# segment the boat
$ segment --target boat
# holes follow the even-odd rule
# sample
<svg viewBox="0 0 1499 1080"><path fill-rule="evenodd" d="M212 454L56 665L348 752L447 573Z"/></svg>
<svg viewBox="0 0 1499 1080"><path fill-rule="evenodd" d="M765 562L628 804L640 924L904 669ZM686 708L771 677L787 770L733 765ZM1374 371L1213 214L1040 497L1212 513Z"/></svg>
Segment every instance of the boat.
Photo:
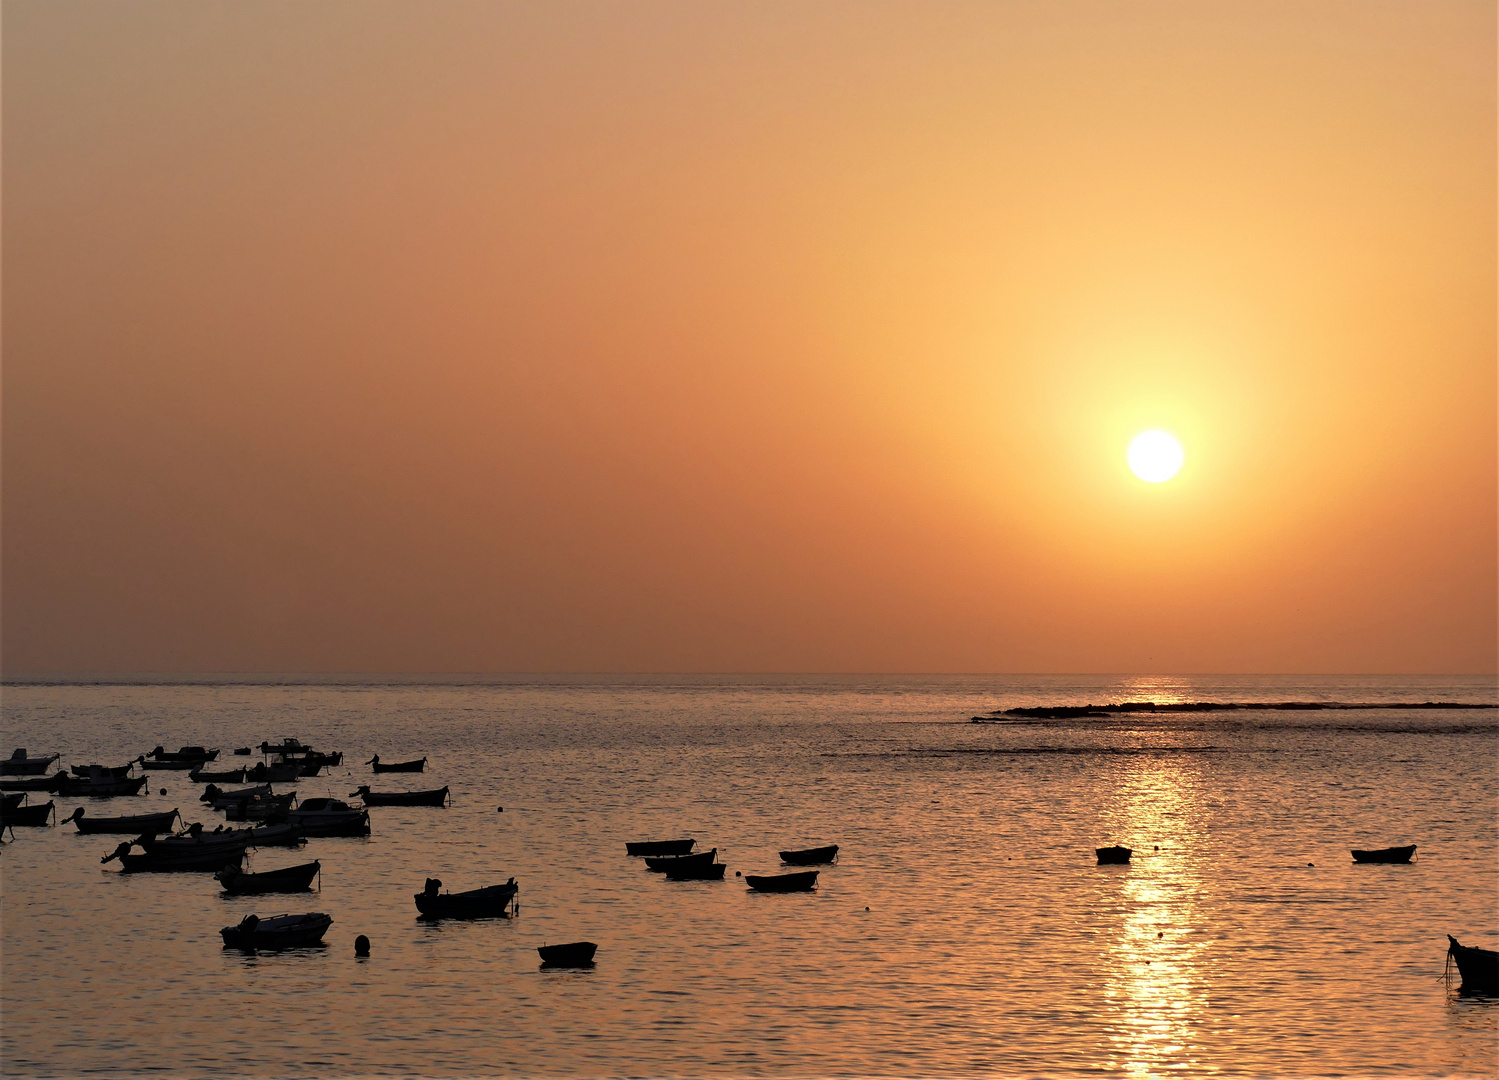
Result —
<svg viewBox="0 0 1499 1080"><path fill-rule="evenodd" d="M330 915L318 912L294 915L286 914L262 919L251 913L235 926L222 928L220 932L225 948L256 949L274 949L321 946L324 935L333 921Z"/></svg>
<svg viewBox="0 0 1499 1080"><path fill-rule="evenodd" d="M13 827L43 827L48 825L49 819L54 814L54 803L50 800L44 804L37 805L17 806L0 809L0 828Z"/></svg>
<svg viewBox="0 0 1499 1080"><path fill-rule="evenodd" d="M1499 995L1499 952L1480 948L1461 945L1454 937L1448 934L1449 944L1448 956L1456 963L1462 979L1460 994L1491 996Z"/></svg>
<svg viewBox="0 0 1499 1080"><path fill-rule="evenodd" d="M71 770L72 776L91 779L122 779L128 777L136 762L131 761L122 766L111 767L94 764L82 766L73 766Z"/></svg>
<svg viewBox="0 0 1499 1080"><path fill-rule="evenodd" d="M267 797L273 795L270 785L258 785L250 787L225 791L210 783L199 798L200 802L208 803L213 809L223 809L234 803L260 797Z"/></svg>
<svg viewBox="0 0 1499 1080"><path fill-rule="evenodd" d="M273 755L286 756L300 755L311 752L312 748L293 737L283 737L280 743L272 743L264 740L259 746L261 753L267 756Z"/></svg>
<svg viewBox="0 0 1499 1080"><path fill-rule="evenodd" d="M359 796L366 806L445 806L449 798L449 788L445 786L439 789L419 791L373 793L367 785L361 785L350 797Z"/></svg>
<svg viewBox="0 0 1499 1080"><path fill-rule="evenodd" d="M631 856L679 856L688 854L696 843L694 839L682 839L681 840L630 842L626 843L627 854Z"/></svg>
<svg viewBox="0 0 1499 1080"><path fill-rule="evenodd" d="M50 776L18 777L8 777L0 780L0 791L21 791L26 792L33 791L54 793L58 791L62 781L67 778L67 773L60 771Z"/></svg>
<svg viewBox="0 0 1499 1080"><path fill-rule="evenodd" d="M1354 849L1350 852L1355 863L1361 863L1400 864L1409 863L1418 845L1407 846L1368 850Z"/></svg>
<svg viewBox="0 0 1499 1080"><path fill-rule="evenodd" d="M283 783L294 782L301 777L301 768L299 764L290 762L269 763L259 763L246 770L245 776L248 781L260 783Z"/></svg>
<svg viewBox="0 0 1499 1080"><path fill-rule="evenodd" d="M235 756L251 756L252 752L251 747L239 747L241 748L236 748L231 752Z"/></svg>
<svg viewBox="0 0 1499 1080"><path fill-rule="evenodd" d="M150 761L161 762L178 761L195 762L212 761L216 759L219 753L219 749L210 749L199 746L184 746L173 752L166 751L162 746L158 745L148 754L142 756Z"/></svg>
<svg viewBox="0 0 1499 1080"><path fill-rule="evenodd" d="M677 856L652 856L644 859L647 870L664 873L671 869L695 865L703 865L711 863L715 860L718 849L714 848L707 851Z"/></svg>
<svg viewBox="0 0 1499 1080"><path fill-rule="evenodd" d="M57 793L70 797L101 797L128 796L141 794L148 780L145 776L134 778L108 779L77 778L59 774Z"/></svg>
<svg viewBox="0 0 1499 1080"><path fill-rule="evenodd" d="M190 771L205 763L203 759L183 759L157 760L141 757L136 760L144 770L153 771Z"/></svg>
<svg viewBox="0 0 1499 1080"><path fill-rule="evenodd" d="M247 768L241 767L236 769L206 772L196 768L189 772L189 780L195 783L245 783Z"/></svg>
<svg viewBox="0 0 1499 1080"><path fill-rule="evenodd" d="M180 818L178 809L167 812L152 814L86 818L85 808L80 806L67 818L62 819L58 824L75 823L78 833L87 835L96 834L149 835L170 833Z"/></svg>
<svg viewBox="0 0 1499 1080"><path fill-rule="evenodd" d="M427 760L425 757L410 761L390 763L381 763L378 754L365 764L371 765L375 773L406 772L414 772L419 773L423 771Z"/></svg>
<svg viewBox="0 0 1499 1080"><path fill-rule="evenodd" d="M212 846L201 850L164 852L148 851L143 854L131 854L132 842L124 842L112 853L102 858L102 864L119 858L124 873L149 872L215 872L228 865L241 865L245 854L243 846L224 847Z"/></svg>
<svg viewBox="0 0 1499 1080"><path fill-rule="evenodd" d="M227 821L244 821L271 824L285 823L296 799L296 794L291 792L280 795L258 796L243 800L236 800L223 807Z"/></svg>
<svg viewBox="0 0 1499 1080"><path fill-rule="evenodd" d="M29 756L25 748L16 748L10 758L0 760L0 775L23 776L36 776L44 774L51 765L61 756L57 753L36 757Z"/></svg>
<svg viewBox="0 0 1499 1080"><path fill-rule="evenodd" d="M544 945L537 948L544 966L553 967L593 967L595 954L598 947L596 943L581 941L556 945Z"/></svg>
<svg viewBox="0 0 1499 1080"><path fill-rule="evenodd" d="M269 871L247 873L234 866L224 867L215 876L226 893L234 895L262 894L276 892L294 892L310 890L313 879L320 873L320 862L316 859L312 862Z"/></svg>
<svg viewBox="0 0 1499 1080"><path fill-rule="evenodd" d="M1096 848L1095 853L1099 865L1120 865L1129 863L1132 855L1132 848L1117 846Z"/></svg>
<svg viewBox="0 0 1499 1080"><path fill-rule="evenodd" d="M340 800L318 797L304 800L288 814L288 822L299 829L308 837L336 837L369 835L370 829L368 810L352 808Z"/></svg>
<svg viewBox="0 0 1499 1080"><path fill-rule="evenodd" d="M250 829L237 830L220 827L213 832L204 832L202 824L195 822L181 833L168 835L140 835L133 841L149 853L161 855L185 855L209 851L238 849L242 851L250 844L252 838Z"/></svg>
<svg viewBox="0 0 1499 1080"><path fill-rule="evenodd" d="M819 872L814 870L795 873L763 876L746 875L745 880L750 889L762 892L784 892L807 891L815 888Z"/></svg>
<svg viewBox="0 0 1499 1080"><path fill-rule="evenodd" d="M6 810L13 809L22 805L23 801L27 798L27 792L19 792L17 793L0 795L0 809Z"/></svg>
<svg viewBox="0 0 1499 1080"><path fill-rule="evenodd" d="M413 896L421 918L431 920L447 918L461 919L506 917L518 893L518 886L512 876L506 883L458 893L440 893L442 882L434 878L427 878L423 892Z"/></svg>
<svg viewBox="0 0 1499 1080"><path fill-rule="evenodd" d="M839 849L838 845L830 845L811 849L789 850L778 852L783 863L793 865L813 865L830 864L835 862Z"/></svg>
<svg viewBox="0 0 1499 1080"><path fill-rule="evenodd" d="M700 880L721 880L725 877L726 864L713 862L697 862L689 857L689 861L684 865L667 867L663 872L668 880L677 881Z"/></svg>
<svg viewBox="0 0 1499 1080"><path fill-rule="evenodd" d="M306 837L302 830L292 824L282 823L264 825L247 830L250 835L250 846L257 847L282 846L292 847L304 844Z"/></svg>

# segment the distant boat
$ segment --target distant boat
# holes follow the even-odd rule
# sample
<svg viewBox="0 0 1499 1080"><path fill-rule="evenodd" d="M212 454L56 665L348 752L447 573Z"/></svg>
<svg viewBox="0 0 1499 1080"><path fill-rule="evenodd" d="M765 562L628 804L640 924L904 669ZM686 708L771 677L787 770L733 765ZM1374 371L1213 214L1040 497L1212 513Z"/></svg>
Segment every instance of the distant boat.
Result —
<svg viewBox="0 0 1499 1080"><path fill-rule="evenodd" d="M283 823L287 821L296 798L295 793L289 792L281 795L258 796L248 799L235 801L223 807L227 820L239 822Z"/></svg>
<svg viewBox="0 0 1499 1080"><path fill-rule="evenodd" d="M746 875L745 880L750 889L763 892L788 892L812 890L816 884L819 872L814 870L787 874L763 876Z"/></svg>
<svg viewBox="0 0 1499 1080"><path fill-rule="evenodd" d="M110 767L94 764L82 766L73 766L70 771L74 777L93 779L120 779L127 778L137 762L133 760L122 766Z"/></svg>
<svg viewBox="0 0 1499 1080"><path fill-rule="evenodd" d="M644 861L649 871L665 873L673 869L711 864L715 860L718 849L714 848L707 851L684 855L674 856L656 856L646 857Z"/></svg>
<svg viewBox="0 0 1499 1080"><path fill-rule="evenodd" d="M372 792L367 785L361 785L350 797L360 796L366 806L428 806L441 807L447 804L449 796L449 788L445 786L439 789L420 791L394 792Z"/></svg>
<svg viewBox="0 0 1499 1080"><path fill-rule="evenodd" d="M60 771L50 776L7 777L0 780L0 791L20 791L57 792L64 780L69 779L66 772Z"/></svg>
<svg viewBox="0 0 1499 1080"><path fill-rule="evenodd" d="M626 844L627 854L631 856L677 856L689 854L695 844L695 839L682 839L681 840L630 842Z"/></svg>
<svg viewBox="0 0 1499 1080"><path fill-rule="evenodd" d="M434 878L427 879L424 891L413 896L421 917L429 920L446 918L463 919L505 917L519 892L513 876L506 883L458 893L440 893L442 882Z"/></svg>
<svg viewBox="0 0 1499 1080"><path fill-rule="evenodd" d="M0 809L0 828L13 827L43 827L48 825L49 819L54 814L54 803L50 799L47 803L39 805L17 806Z"/></svg>
<svg viewBox="0 0 1499 1080"><path fill-rule="evenodd" d="M1103 847L1095 849L1098 865L1120 865L1130 863L1132 851L1129 847L1117 846Z"/></svg>
<svg viewBox="0 0 1499 1080"><path fill-rule="evenodd" d="M143 756L144 760L158 763L173 762L203 762L215 760L219 753L219 749L210 749L200 746L183 746L178 751L169 752L159 745L148 754ZM148 764L147 768L157 767Z"/></svg>
<svg viewBox="0 0 1499 1080"><path fill-rule="evenodd" d="M199 801L209 804L213 809L221 810L232 804L256 798L270 797L273 789L267 784L225 791L210 783L200 796Z"/></svg>
<svg viewBox="0 0 1499 1080"><path fill-rule="evenodd" d="M671 866L663 871L668 880L677 881L710 880L721 880L725 877L726 864L713 862L698 862L688 856L687 865Z"/></svg>
<svg viewBox="0 0 1499 1080"><path fill-rule="evenodd" d="M307 891L320 870L320 862L316 860L309 863L263 872L247 873L234 866L225 867L215 875L226 893L238 895Z"/></svg>
<svg viewBox="0 0 1499 1080"><path fill-rule="evenodd" d="M304 800L288 814L288 822L299 829L308 837L343 837L368 835L370 831L368 810L352 808L340 800L319 797Z"/></svg>
<svg viewBox="0 0 1499 1080"><path fill-rule="evenodd" d="M250 837L250 846L255 847L282 846L298 846L305 843L306 837L300 828L289 823L263 825L246 830Z"/></svg>
<svg viewBox="0 0 1499 1080"><path fill-rule="evenodd" d="M593 966L597 943L582 941L556 945L544 945L537 948L544 966L555 967L586 967Z"/></svg>
<svg viewBox="0 0 1499 1080"><path fill-rule="evenodd" d="M27 792L19 792L17 793L0 795L0 809L6 810L13 809L22 805L23 801L27 798Z"/></svg>
<svg viewBox="0 0 1499 1080"><path fill-rule="evenodd" d="M1449 942L1448 955L1455 961L1462 978L1460 993L1467 995L1479 995L1490 996L1499 995L1499 952L1475 947L1463 946L1452 936L1448 934Z"/></svg>
<svg viewBox="0 0 1499 1080"><path fill-rule="evenodd" d="M61 756L57 753L36 757L29 756L25 748L16 748L9 759L0 760L0 776L8 775L15 776L37 776L45 773L50 766Z"/></svg>
<svg viewBox="0 0 1499 1080"><path fill-rule="evenodd" d="M121 844L114 852L100 860L102 864L119 858L125 873L148 872L215 872L228 865L238 866L244 861L244 846L223 847L211 846L201 850L163 853L151 851L141 854L130 853L131 842Z"/></svg>
<svg viewBox="0 0 1499 1080"><path fill-rule="evenodd" d="M75 823L78 834L95 834L150 835L171 833L175 822L180 820L179 811L175 809L169 812L111 817L85 817L85 808L80 806L58 824Z"/></svg>
<svg viewBox="0 0 1499 1080"><path fill-rule="evenodd" d="M813 865L830 864L835 862L839 849L838 845L829 845L822 847L808 849L781 851L779 855L783 862L792 865Z"/></svg>
<svg viewBox="0 0 1499 1080"><path fill-rule="evenodd" d="M216 771L212 772L195 769L189 772L189 780L198 783L245 783L247 767L241 767L236 769Z"/></svg>
<svg viewBox="0 0 1499 1080"><path fill-rule="evenodd" d="M136 838L135 842L150 854L165 855L189 855L203 852L236 849L242 850L250 844L253 830L247 829L237 830L220 828L212 832L205 831L200 823L194 823L181 833L170 835L143 835Z"/></svg>
<svg viewBox="0 0 1499 1080"><path fill-rule="evenodd" d="M250 747L241 747L233 750L232 754L236 756L249 756L253 753Z"/></svg>
<svg viewBox="0 0 1499 1080"><path fill-rule="evenodd" d="M278 743L263 742L258 746L263 755L279 755L284 756L305 754L311 751L310 747L293 737L285 737Z"/></svg>
<svg viewBox="0 0 1499 1080"><path fill-rule="evenodd" d="M278 763L259 763L245 771L245 780L258 783L285 783L294 782L302 776L301 766L295 762L280 762Z"/></svg>
<svg viewBox="0 0 1499 1080"><path fill-rule="evenodd" d="M388 763L381 763L378 753L366 764L370 765L375 773L410 772L419 773L423 771L427 760L426 756L420 759L402 762Z"/></svg>
<svg viewBox="0 0 1499 1080"><path fill-rule="evenodd" d="M1396 864L1409 863L1418 845L1407 846L1368 850L1354 849L1350 852L1355 863L1371 863Z"/></svg>
<svg viewBox="0 0 1499 1080"><path fill-rule="evenodd" d="M140 794L148 781L147 777L143 776L132 779L88 779L69 777L64 774L58 774L57 792L63 796L76 797L99 797L130 796Z"/></svg>
<svg viewBox="0 0 1499 1080"><path fill-rule="evenodd" d="M225 948L258 949L275 949L320 946L323 937L333 920L329 915L317 912L297 915L283 915L262 919L252 914L247 916L236 926L223 928L220 932Z"/></svg>

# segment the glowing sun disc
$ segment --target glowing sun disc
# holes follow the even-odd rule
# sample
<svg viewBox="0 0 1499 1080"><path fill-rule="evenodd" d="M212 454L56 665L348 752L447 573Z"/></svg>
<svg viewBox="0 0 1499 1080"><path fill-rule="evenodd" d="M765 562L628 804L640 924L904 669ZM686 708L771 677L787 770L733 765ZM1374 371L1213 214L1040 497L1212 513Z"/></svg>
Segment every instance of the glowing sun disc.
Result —
<svg viewBox="0 0 1499 1080"><path fill-rule="evenodd" d="M1138 478L1151 483L1161 483L1175 476L1183 464L1184 454L1180 443L1169 433L1159 430L1148 430L1136 436L1129 447L1127 456L1129 467Z"/></svg>

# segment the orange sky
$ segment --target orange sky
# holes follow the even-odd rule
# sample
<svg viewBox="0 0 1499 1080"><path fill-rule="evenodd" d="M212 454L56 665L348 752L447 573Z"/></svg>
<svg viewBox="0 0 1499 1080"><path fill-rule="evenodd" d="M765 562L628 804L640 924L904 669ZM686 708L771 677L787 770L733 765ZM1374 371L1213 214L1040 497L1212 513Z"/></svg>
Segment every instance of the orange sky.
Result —
<svg viewBox="0 0 1499 1080"><path fill-rule="evenodd" d="M1496 24L1492 3L1000 3L7 3L3 13L3 663L6 671L866 671L1485 672L1496 666ZM1148 486L1129 475L1123 451L1148 426L1176 432L1188 459L1175 481Z"/></svg>

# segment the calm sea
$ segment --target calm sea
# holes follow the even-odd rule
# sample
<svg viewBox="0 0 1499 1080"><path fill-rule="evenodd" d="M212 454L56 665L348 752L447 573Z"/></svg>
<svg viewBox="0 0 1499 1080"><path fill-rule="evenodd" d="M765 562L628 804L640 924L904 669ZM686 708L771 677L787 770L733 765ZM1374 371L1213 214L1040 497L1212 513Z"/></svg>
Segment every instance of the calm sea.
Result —
<svg viewBox="0 0 1499 1080"><path fill-rule="evenodd" d="M1499 947L1499 714L1489 711L1255 712L981 726L966 721L999 706L1138 700L1494 701L1492 678L603 677L542 680L276 681L13 685L3 688L4 750L61 751L64 764L118 764L159 744L235 747L290 734L352 763L299 786L299 794L345 796L372 777L359 761L429 756L425 776L379 776L375 789L452 786L450 809L374 808L372 836L253 853L252 870L322 860L321 893L225 900L208 874L122 875L99 863L118 838L76 836L73 826L19 830L3 850L3 1005L0 1066L6 1075L319 1076L368 1075L910 1076L1213 1073L1236 1075L1494 1074L1499 1071L1499 1001L1460 999L1443 976L1447 937ZM222 949L217 931L246 915L312 910L333 915L327 949L250 957ZM423 925L411 899L430 875L456 890L518 878L521 910L513 920ZM624 855L626 840L691 835L730 865L725 882L669 883ZM752 895L734 873L776 872L778 849L831 843L843 850L812 895ZM213 827L185 774L152 773L150 796L90 804L94 815L174 808ZM538 944L579 939L600 943L596 968L571 973L539 969ZM1418 843L1410 866L1352 865L1350 847ZM1092 849L1118 841L1137 850L1130 867L1097 867ZM369 960L352 955L356 934L373 940Z"/></svg>

